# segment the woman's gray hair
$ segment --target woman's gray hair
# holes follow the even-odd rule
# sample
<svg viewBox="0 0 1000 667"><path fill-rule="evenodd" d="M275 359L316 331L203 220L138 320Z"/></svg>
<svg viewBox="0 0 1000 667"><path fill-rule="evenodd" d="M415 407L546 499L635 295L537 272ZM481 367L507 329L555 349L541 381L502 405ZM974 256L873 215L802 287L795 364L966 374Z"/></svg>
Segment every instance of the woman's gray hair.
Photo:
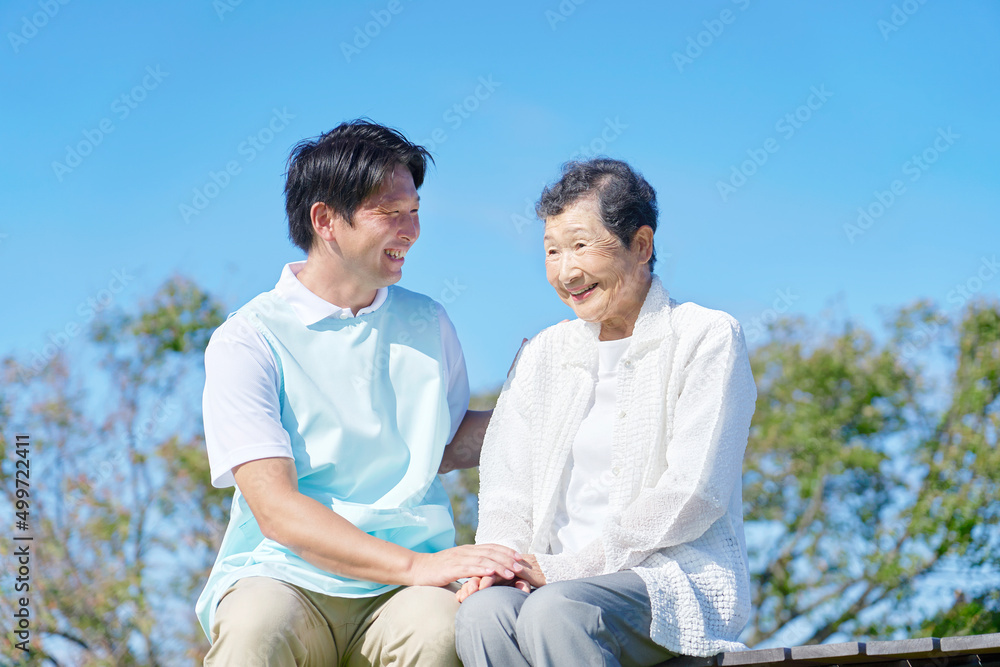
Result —
<svg viewBox="0 0 1000 667"><path fill-rule="evenodd" d="M607 158L596 158L591 160L567 162L564 166L560 180L544 189L536 206L536 213L541 220L557 215L587 196L595 196L603 225L620 240L626 248L630 248L637 230L643 226L650 226L655 233L657 226L658 210L655 191L643 177L625 162ZM649 263L651 272L656 259L654 246Z"/></svg>

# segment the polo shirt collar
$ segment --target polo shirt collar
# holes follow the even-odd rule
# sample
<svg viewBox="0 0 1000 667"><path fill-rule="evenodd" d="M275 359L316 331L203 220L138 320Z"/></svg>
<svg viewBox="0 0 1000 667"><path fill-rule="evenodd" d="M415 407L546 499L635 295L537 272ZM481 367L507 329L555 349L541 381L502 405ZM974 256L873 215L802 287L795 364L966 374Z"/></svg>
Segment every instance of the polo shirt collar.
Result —
<svg viewBox="0 0 1000 667"><path fill-rule="evenodd" d="M291 262L285 266L275 287L275 291L289 303L296 315L305 326L311 326L324 319L331 317L341 319L347 319L356 317L349 308L344 308L329 302L312 292L301 283L297 277L298 272L305 266L305 261ZM377 289L375 298L370 305L359 310L357 316L375 311L385 302L388 291L385 287Z"/></svg>

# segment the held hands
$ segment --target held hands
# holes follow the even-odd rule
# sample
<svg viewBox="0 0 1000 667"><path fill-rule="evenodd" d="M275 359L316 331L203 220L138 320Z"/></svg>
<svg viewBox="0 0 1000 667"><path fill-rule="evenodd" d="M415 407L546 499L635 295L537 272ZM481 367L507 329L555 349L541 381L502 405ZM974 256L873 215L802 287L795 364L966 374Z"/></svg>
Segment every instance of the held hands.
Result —
<svg viewBox="0 0 1000 667"><path fill-rule="evenodd" d="M511 579L520 574L524 567L517 561L523 557L515 550L496 544L466 545L455 547L434 554L413 553L406 577L410 585L445 586L462 578L495 576L506 579Z"/></svg>
<svg viewBox="0 0 1000 667"><path fill-rule="evenodd" d="M512 586L527 593L533 588L537 588L546 584L546 579L538 566L536 557L531 554L520 556L520 563L521 569L516 576L508 577L503 577L495 575L489 575L482 577L471 577L456 594L458 601L463 602L473 593L495 585L503 585Z"/></svg>
<svg viewBox="0 0 1000 667"><path fill-rule="evenodd" d="M530 592L531 586L526 581L516 577L512 579L501 579L494 576L489 576L485 577L472 577L465 582L460 590L456 592L456 597L460 603L463 602L473 593L495 585L500 586L512 586L527 593Z"/></svg>

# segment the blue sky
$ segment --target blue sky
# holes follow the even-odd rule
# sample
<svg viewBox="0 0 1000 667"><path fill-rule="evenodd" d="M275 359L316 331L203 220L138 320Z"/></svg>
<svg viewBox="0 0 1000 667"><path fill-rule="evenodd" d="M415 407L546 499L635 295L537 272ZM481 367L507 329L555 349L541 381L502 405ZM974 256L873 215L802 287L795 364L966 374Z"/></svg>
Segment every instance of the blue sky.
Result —
<svg viewBox="0 0 1000 667"><path fill-rule="evenodd" d="M283 264L302 256L287 240L282 197L284 163L292 144L362 115L393 126L432 149L437 161L422 189L422 235L407 263L402 284L444 301L464 344L474 390L499 384L521 339L571 314L544 280L540 224L529 217L532 202L569 157L602 153L632 162L659 192L658 270L674 297L729 311L742 321L753 344L754 325L780 311L816 317L831 306L872 326L884 310L927 296L954 310L967 293L998 294L1000 277L992 265L1000 245L1000 128L996 122L1000 79L1000 4L973 1L761 2L755 0L655 3L572 2L422 3L411 0L280 5L260 2L116 3L13 0L3 4L0 78L3 212L0 216L0 273L5 285L0 354L44 355L48 344L77 344L76 332L100 306L132 306L174 272L190 276L233 308L274 285Z"/></svg>

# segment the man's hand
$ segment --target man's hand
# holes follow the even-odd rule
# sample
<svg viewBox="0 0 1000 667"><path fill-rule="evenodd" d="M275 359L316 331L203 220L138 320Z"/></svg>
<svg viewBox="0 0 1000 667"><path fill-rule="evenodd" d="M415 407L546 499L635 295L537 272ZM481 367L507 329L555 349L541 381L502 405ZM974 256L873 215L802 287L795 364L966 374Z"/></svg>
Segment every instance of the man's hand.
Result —
<svg viewBox="0 0 1000 667"><path fill-rule="evenodd" d="M465 545L451 548L434 554L414 553L407 576L410 585L444 586L464 577L477 577L498 576L505 579L513 579L523 568L517 561L522 557L515 550L495 544Z"/></svg>
<svg viewBox="0 0 1000 667"><path fill-rule="evenodd" d="M537 560L533 554L519 555L520 560L518 573L515 577L490 575L479 577L471 577L456 594L457 599L461 603L474 593L495 585L504 585L513 586L525 592L530 592L531 588L538 588L547 584L544 574L538 565Z"/></svg>
<svg viewBox="0 0 1000 667"><path fill-rule="evenodd" d="M472 593L483 590L494 585L501 585L512 586L526 593L530 592L531 586L525 581L517 577L510 579L499 579L494 576L487 576L485 577L472 577L465 582L460 590L456 592L456 597L460 603L464 602Z"/></svg>
<svg viewBox="0 0 1000 667"><path fill-rule="evenodd" d="M514 549L494 544L456 547L436 554L417 553L367 534L326 506L298 492L295 462L289 458L270 458L252 461L235 467L233 472L237 484L265 536L283 545L310 563L333 574L372 582L402 585L446 585L462 578L497 574L512 578L521 570L520 555Z"/></svg>

